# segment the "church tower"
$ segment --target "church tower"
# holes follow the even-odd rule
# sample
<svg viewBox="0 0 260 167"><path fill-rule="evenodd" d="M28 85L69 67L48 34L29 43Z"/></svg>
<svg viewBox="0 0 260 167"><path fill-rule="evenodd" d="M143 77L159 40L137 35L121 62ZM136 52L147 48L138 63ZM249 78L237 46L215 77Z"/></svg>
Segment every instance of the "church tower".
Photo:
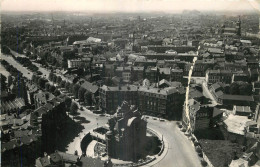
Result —
<svg viewBox="0 0 260 167"><path fill-rule="evenodd" d="M240 15L239 18L236 24L236 31L238 36L241 36L241 24Z"/></svg>

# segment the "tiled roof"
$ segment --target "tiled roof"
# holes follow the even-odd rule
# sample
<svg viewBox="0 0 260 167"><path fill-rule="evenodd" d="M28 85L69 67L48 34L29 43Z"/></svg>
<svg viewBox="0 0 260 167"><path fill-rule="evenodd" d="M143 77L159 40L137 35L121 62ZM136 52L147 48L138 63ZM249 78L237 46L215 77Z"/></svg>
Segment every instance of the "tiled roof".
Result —
<svg viewBox="0 0 260 167"><path fill-rule="evenodd" d="M82 87L88 91L92 93L96 93L97 92L99 87L95 85L94 85L91 83L87 81L86 81L80 86Z"/></svg>
<svg viewBox="0 0 260 167"><path fill-rule="evenodd" d="M249 106L236 106L235 104L234 109L235 111L242 112L246 112L251 113L252 112Z"/></svg>
<svg viewBox="0 0 260 167"><path fill-rule="evenodd" d="M1 152L5 152L6 151L11 150L19 146L19 145L16 140L12 140L14 141L11 141L4 143L1 144Z"/></svg>
<svg viewBox="0 0 260 167"><path fill-rule="evenodd" d="M253 96L238 95L234 95L224 94L222 97L223 100L231 100L246 101L254 101Z"/></svg>

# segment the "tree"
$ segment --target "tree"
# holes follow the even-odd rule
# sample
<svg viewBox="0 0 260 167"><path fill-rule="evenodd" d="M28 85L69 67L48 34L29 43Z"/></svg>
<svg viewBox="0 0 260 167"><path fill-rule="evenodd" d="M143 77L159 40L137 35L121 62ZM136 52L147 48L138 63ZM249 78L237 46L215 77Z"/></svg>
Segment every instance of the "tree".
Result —
<svg viewBox="0 0 260 167"><path fill-rule="evenodd" d="M1 80L1 86L0 84L1 88L1 91L6 90L7 87L6 82L7 79L6 78L4 75L0 74Z"/></svg>
<svg viewBox="0 0 260 167"><path fill-rule="evenodd" d="M87 90L82 87L80 87L78 91L78 97L80 101L84 101L84 95L86 91Z"/></svg>
<svg viewBox="0 0 260 167"><path fill-rule="evenodd" d="M53 93L54 93L55 89L56 89L55 86L51 85L49 89L50 92Z"/></svg>
<svg viewBox="0 0 260 167"><path fill-rule="evenodd" d="M49 91L50 87L50 86L49 82L46 82L45 85L45 90L48 91Z"/></svg>
<svg viewBox="0 0 260 167"><path fill-rule="evenodd" d="M53 81L54 74L52 73L54 72L50 72L49 76L49 80L52 81Z"/></svg>
<svg viewBox="0 0 260 167"><path fill-rule="evenodd" d="M69 109L70 105L71 107L72 99L70 97L66 96L65 99L65 104L67 109Z"/></svg>
<svg viewBox="0 0 260 167"><path fill-rule="evenodd" d="M57 81L57 76L55 75L53 75L53 80L52 80L55 84Z"/></svg>
<svg viewBox="0 0 260 167"><path fill-rule="evenodd" d="M84 99L86 104L90 106L92 106L92 93L88 91L86 91L84 95Z"/></svg>
<svg viewBox="0 0 260 167"><path fill-rule="evenodd" d="M240 95L251 95L252 93L252 85L248 83L244 82L241 82L239 87Z"/></svg>
<svg viewBox="0 0 260 167"><path fill-rule="evenodd" d="M23 98L25 100L25 104L28 104L28 100L27 93L26 85L24 79L25 78L21 78L17 80L16 84L13 88L12 91L16 96L17 97Z"/></svg>
<svg viewBox="0 0 260 167"><path fill-rule="evenodd" d="M104 84L108 86L113 86L114 84L113 80L109 77L110 78L106 78L105 81L105 83Z"/></svg>
<svg viewBox="0 0 260 167"><path fill-rule="evenodd" d="M8 87L10 87L12 85L13 81L12 76L10 74L8 77Z"/></svg>
<svg viewBox="0 0 260 167"><path fill-rule="evenodd" d="M59 85L60 83L62 80L63 79L59 76L58 76L56 81Z"/></svg>
<svg viewBox="0 0 260 167"><path fill-rule="evenodd" d="M235 95L233 94L238 95L239 93L239 87L238 83L234 82L230 85L230 94L232 94Z"/></svg>
<svg viewBox="0 0 260 167"><path fill-rule="evenodd" d="M74 115L75 114L76 114L78 109L78 105L74 102L72 102L70 108L70 113Z"/></svg>
<svg viewBox="0 0 260 167"><path fill-rule="evenodd" d="M75 98L78 98L78 91L80 87L78 84L75 84L73 87L73 94Z"/></svg>
<svg viewBox="0 0 260 167"><path fill-rule="evenodd" d="M70 83L69 92L73 94L74 86L75 85L71 84Z"/></svg>
<svg viewBox="0 0 260 167"><path fill-rule="evenodd" d="M70 83L68 82L66 82L65 85L65 89L69 92L70 87Z"/></svg>
<svg viewBox="0 0 260 167"><path fill-rule="evenodd" d="M65 88L66 81L62 80L60 83L60 86L63 88Z"/></svg>
<svg viewBox="0 0 260 167"><path fill-rule="evenodd" d="M55 96L59 96L61 94L59 90L57 89L55 89L54 94Z"/></svg>
<svg viewBox="0 0 260 167"><path fill-rule="evenodd" d="M41 88L45 88L45 83L48 81L46 80L45 79L40 77L38 80L38 84Z"/></svg>
<svg viewBox="0 0 260 167"><path fill-rule="evenodd" d="M230 86L230 94L241 95L251 95L252 93L252 85L246 82L244 82L240 81L242 82L233 82Z"/></svg>
<svg viewBox="0 0 260 167"><path fill-rule="evenodd" d="M116 120L115 117L113 117L108 120L109 129L112 131L114 131L114 128L116 124Z"/></svg>
<svg viewBox="0 0 260 167"><path fill-rule="evenodd" d="M32 82L36 84L37 84L39 77L38 75L33 74L32 77Z"/></svg>

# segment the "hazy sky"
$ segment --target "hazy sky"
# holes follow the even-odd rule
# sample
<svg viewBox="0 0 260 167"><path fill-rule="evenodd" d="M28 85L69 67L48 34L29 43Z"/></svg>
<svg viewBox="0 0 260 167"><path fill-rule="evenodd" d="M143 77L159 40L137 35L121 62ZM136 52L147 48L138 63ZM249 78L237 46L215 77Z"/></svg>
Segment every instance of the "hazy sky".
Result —
<svg viewBox="0 0 260 167"><path fill-rule="evenodd" d="M191 10L195 9L198 10L230 10L234 11L245 10L257 10L260 14L260 0L1 0L1 10L8 11L99 11L103 12L112 11L124 11L128 12L143 11L161 11L172 12L186 10L184 9Z"/></svg>

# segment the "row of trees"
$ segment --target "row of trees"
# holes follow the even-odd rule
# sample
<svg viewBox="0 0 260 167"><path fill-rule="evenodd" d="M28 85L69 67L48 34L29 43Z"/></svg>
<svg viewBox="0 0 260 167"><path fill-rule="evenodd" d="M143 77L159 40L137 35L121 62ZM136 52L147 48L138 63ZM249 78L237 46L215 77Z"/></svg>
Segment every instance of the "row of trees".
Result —
<svg viewBox="0 0 260 167"><path fill-rule="evenodd" d="M8 72L13 76L17 76L22 77L22 73L19 71L14 67L7 62L8 61L2 60L1 63Z"/></svg>
<svg viewBox="0 0 260 167"><path fill-rule="evenodd" d="M41 88L52 93L56 96L58 96L62 93L58 90L58 88L48 82L47 79L45 79L37 75L33 75L32 78L32 82L36 84ZM70 111L71 114L76 114L78 109L78 105L74 102L72 102L72 99L70 97L66 96L65 98L65 102L67 111ZM61 80L60 85L63 85L65 87L66 82ZM69 83L68 81L67 83Z"/></svg>
<svg viewBox="0 0 260 167"><path fill-rule="evenodd" d="M60 91L55 86L50 84L47 79L46 79L34 74L32 77L32 82L39 86L41 89L45 89L45 90L50 92L54 94L56 96L60 95Z"/></svg>
<svg viewBox="0 0 260 167"><path fill-rule="evenodd" d="M25 67L32 71L37 71L40 69L38 67L31 62L28 58L23 57L19 57L15 59Z"/></svg>
<svg viewBox="0 0 260 167"><path fill-rule="evenodd" d="M68 82L64 81L60 76L57 76L51 72L49 75L49 80L53 82L58 84L61 88L64 88L69 92L77 99L79 99L80 102L84 102L86 104L91 106L93 103L92 93L88 91L84 88L79 85L80 84L75 84Z"/></svg>

